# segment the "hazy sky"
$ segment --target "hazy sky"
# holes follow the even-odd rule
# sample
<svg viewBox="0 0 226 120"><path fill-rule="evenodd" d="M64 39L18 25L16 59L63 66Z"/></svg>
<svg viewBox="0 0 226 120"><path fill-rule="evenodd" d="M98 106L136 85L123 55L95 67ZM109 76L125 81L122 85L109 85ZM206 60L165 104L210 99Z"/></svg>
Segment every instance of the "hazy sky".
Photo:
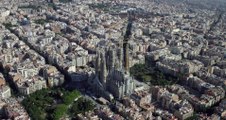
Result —
<svg viewBox="0 0 226 120"><path fill-rule="evenodd" d="M214 9L216 8L221 10L226 11L226 0L160 0L158 1L162 1L175 4L183 2L184 3L186 3L192 7L206 9Z"/></svg>

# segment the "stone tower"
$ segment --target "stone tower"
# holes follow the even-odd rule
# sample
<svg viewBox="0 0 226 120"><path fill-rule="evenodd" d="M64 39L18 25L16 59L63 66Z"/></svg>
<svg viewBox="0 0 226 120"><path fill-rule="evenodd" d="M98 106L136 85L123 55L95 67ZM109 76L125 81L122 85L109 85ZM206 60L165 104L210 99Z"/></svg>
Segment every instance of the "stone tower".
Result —
<svg viewBox="0 0 226 120"><path fill-rule="evenodd" d="M100 81L102 84L105 90L106 88L106 84L107 74L108 76L106 65L105 52L101 52L100 58L101 56L101 62L100 67L101 65L100 70Z"/></svg>
<svg viewBox="0 0 226 120"><path fill-rule="evenodd" d="M120 46L119 47L117 50L118 61L116 67L118 69L122 69L123 67L123 63L124 65L123 61L124 57L123 59L123 49L122 45Z"/></svg>
<svg viewBox="0 0 226 120"><path fill-rule="evenodd" d="M108 72L110 72L115 66L116 53L114 48L110 47L109 51L108 52L107 58L108 62L107 60L108 64L107 63L108 66Z"/></svg>
<svg viewBox="0 0 226 120"><path fill-rule="evenodd" d="M129 71L129 51L128 40L125 41L124 39L123 48L123 54L124 60L123 61L125 72L128 73Z"/></svg>
<svg viewBox="0 0 226 120"><path fill-rule="evenodd" d="M95 69L96 75L97 76L99 77L100 69L100 61L101 63L100 59L101 60L100 56L100 52L101 51L97 50L97 55L95 63L96 61L95 65Z"/></svg>

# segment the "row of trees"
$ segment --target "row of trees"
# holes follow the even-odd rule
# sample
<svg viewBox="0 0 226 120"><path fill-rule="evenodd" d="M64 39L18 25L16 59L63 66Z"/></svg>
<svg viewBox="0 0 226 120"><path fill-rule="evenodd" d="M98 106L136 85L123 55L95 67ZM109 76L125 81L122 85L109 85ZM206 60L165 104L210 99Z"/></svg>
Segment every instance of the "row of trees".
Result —
<svg viewBox="0 0 226 120"><path fill-rule="evenodd" d="M37 10L41 7L40 6L34 5L22 5L24 6L20 6L17 8L24 9L32 9Z"/></svg>
<svg viewBox="0 0 226 120"><path fill-rule="evenodd" d="M6 29L11 29L13 27L17 27L19 25L13 25L13 24L9 22L10 23L3 23L3 25L4 25Z"/></svg>
<svg viewBox="0 0 226 120"><path fill-rule="evenodd" d="M64 3L68 3L73 1L71 0L59 0L59 2Z"/></svg>
<svg viewBox="0 0 226 120"><path fill-rule="evenodd" d="M95 9L100 9L106 12L108 12L110 9L109 5L101 3L96 3L98 4L89 4L89 7Z"/></svg>
<svg viewBox="0 0 226 120"><path fill-rule="evenodd" d="M49 23L50 21L46 19L38 19L34 21L36 24L44 25L45 23Z"/></svg>

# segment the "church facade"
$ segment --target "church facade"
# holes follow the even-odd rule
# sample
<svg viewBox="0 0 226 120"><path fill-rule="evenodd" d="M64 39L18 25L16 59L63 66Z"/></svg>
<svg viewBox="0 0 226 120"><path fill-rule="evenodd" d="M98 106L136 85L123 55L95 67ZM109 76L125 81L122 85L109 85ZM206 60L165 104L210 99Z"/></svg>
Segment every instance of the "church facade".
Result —
<svg viewBox="0 0 226 120"><path fill-rule="evenodd" d="M96 52L97 50L95 65L95 74L93 78L89 83L93 83L91 85L98 94L110 100L114 98L116 99L120 99L124 97L125 96L130 96L133 92L135 88L134 81L134 79L130 76L129 69L130 64L129 53L129 46L128 41L129 41L132 34L131 31L133 23L134 18L135 18L133 14L129 13L127 26L123 41L122 41L117 45L111 45L108 47L101 48L101 47L97 48Z"/></svg>
<svg viewBox="0 0 226 120"><path fill-rule="evenodd" d="M120 99L124 97L124 96L128 96L132 94L134 90L134 81L132 77L130 76L128 66L125 66L124 62L128 65L129 61L124 61L125 59L123 49L124 48L116 46L112 46L108 48L103 49L105 48L98 49L95 63L95 76L92 80L92 85L91 85L99 95L103 96L109 99L113 98L109 96L113 96L116 99Z"/></svg>

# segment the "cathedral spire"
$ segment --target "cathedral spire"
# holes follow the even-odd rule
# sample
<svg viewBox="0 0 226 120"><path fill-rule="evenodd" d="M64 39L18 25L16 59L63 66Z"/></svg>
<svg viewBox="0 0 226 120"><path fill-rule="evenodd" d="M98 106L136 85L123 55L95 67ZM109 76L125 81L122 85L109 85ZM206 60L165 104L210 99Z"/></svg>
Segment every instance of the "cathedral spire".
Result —
<svg viewBox="0 0 226 120"><path fill-rule="evenodd" d="M101 61L100 56L100 52L98 48L97 53L96 59L95 63L96 61L95 67L95 71L97 76L99 76L100 70L100 59Z"/></svg>
<svg viewBox="0 0 226 120"><path fill-rule="evenodd" d="M101 63L100 67L101 65L100 70L101 68L100 72L101 70L100 75L100 81L102 84L105 90L106 88L106 84L107 74L106 61L105 57L105 53L103 50L101 53L101 57L100 55L101 59Z"/></svg>

